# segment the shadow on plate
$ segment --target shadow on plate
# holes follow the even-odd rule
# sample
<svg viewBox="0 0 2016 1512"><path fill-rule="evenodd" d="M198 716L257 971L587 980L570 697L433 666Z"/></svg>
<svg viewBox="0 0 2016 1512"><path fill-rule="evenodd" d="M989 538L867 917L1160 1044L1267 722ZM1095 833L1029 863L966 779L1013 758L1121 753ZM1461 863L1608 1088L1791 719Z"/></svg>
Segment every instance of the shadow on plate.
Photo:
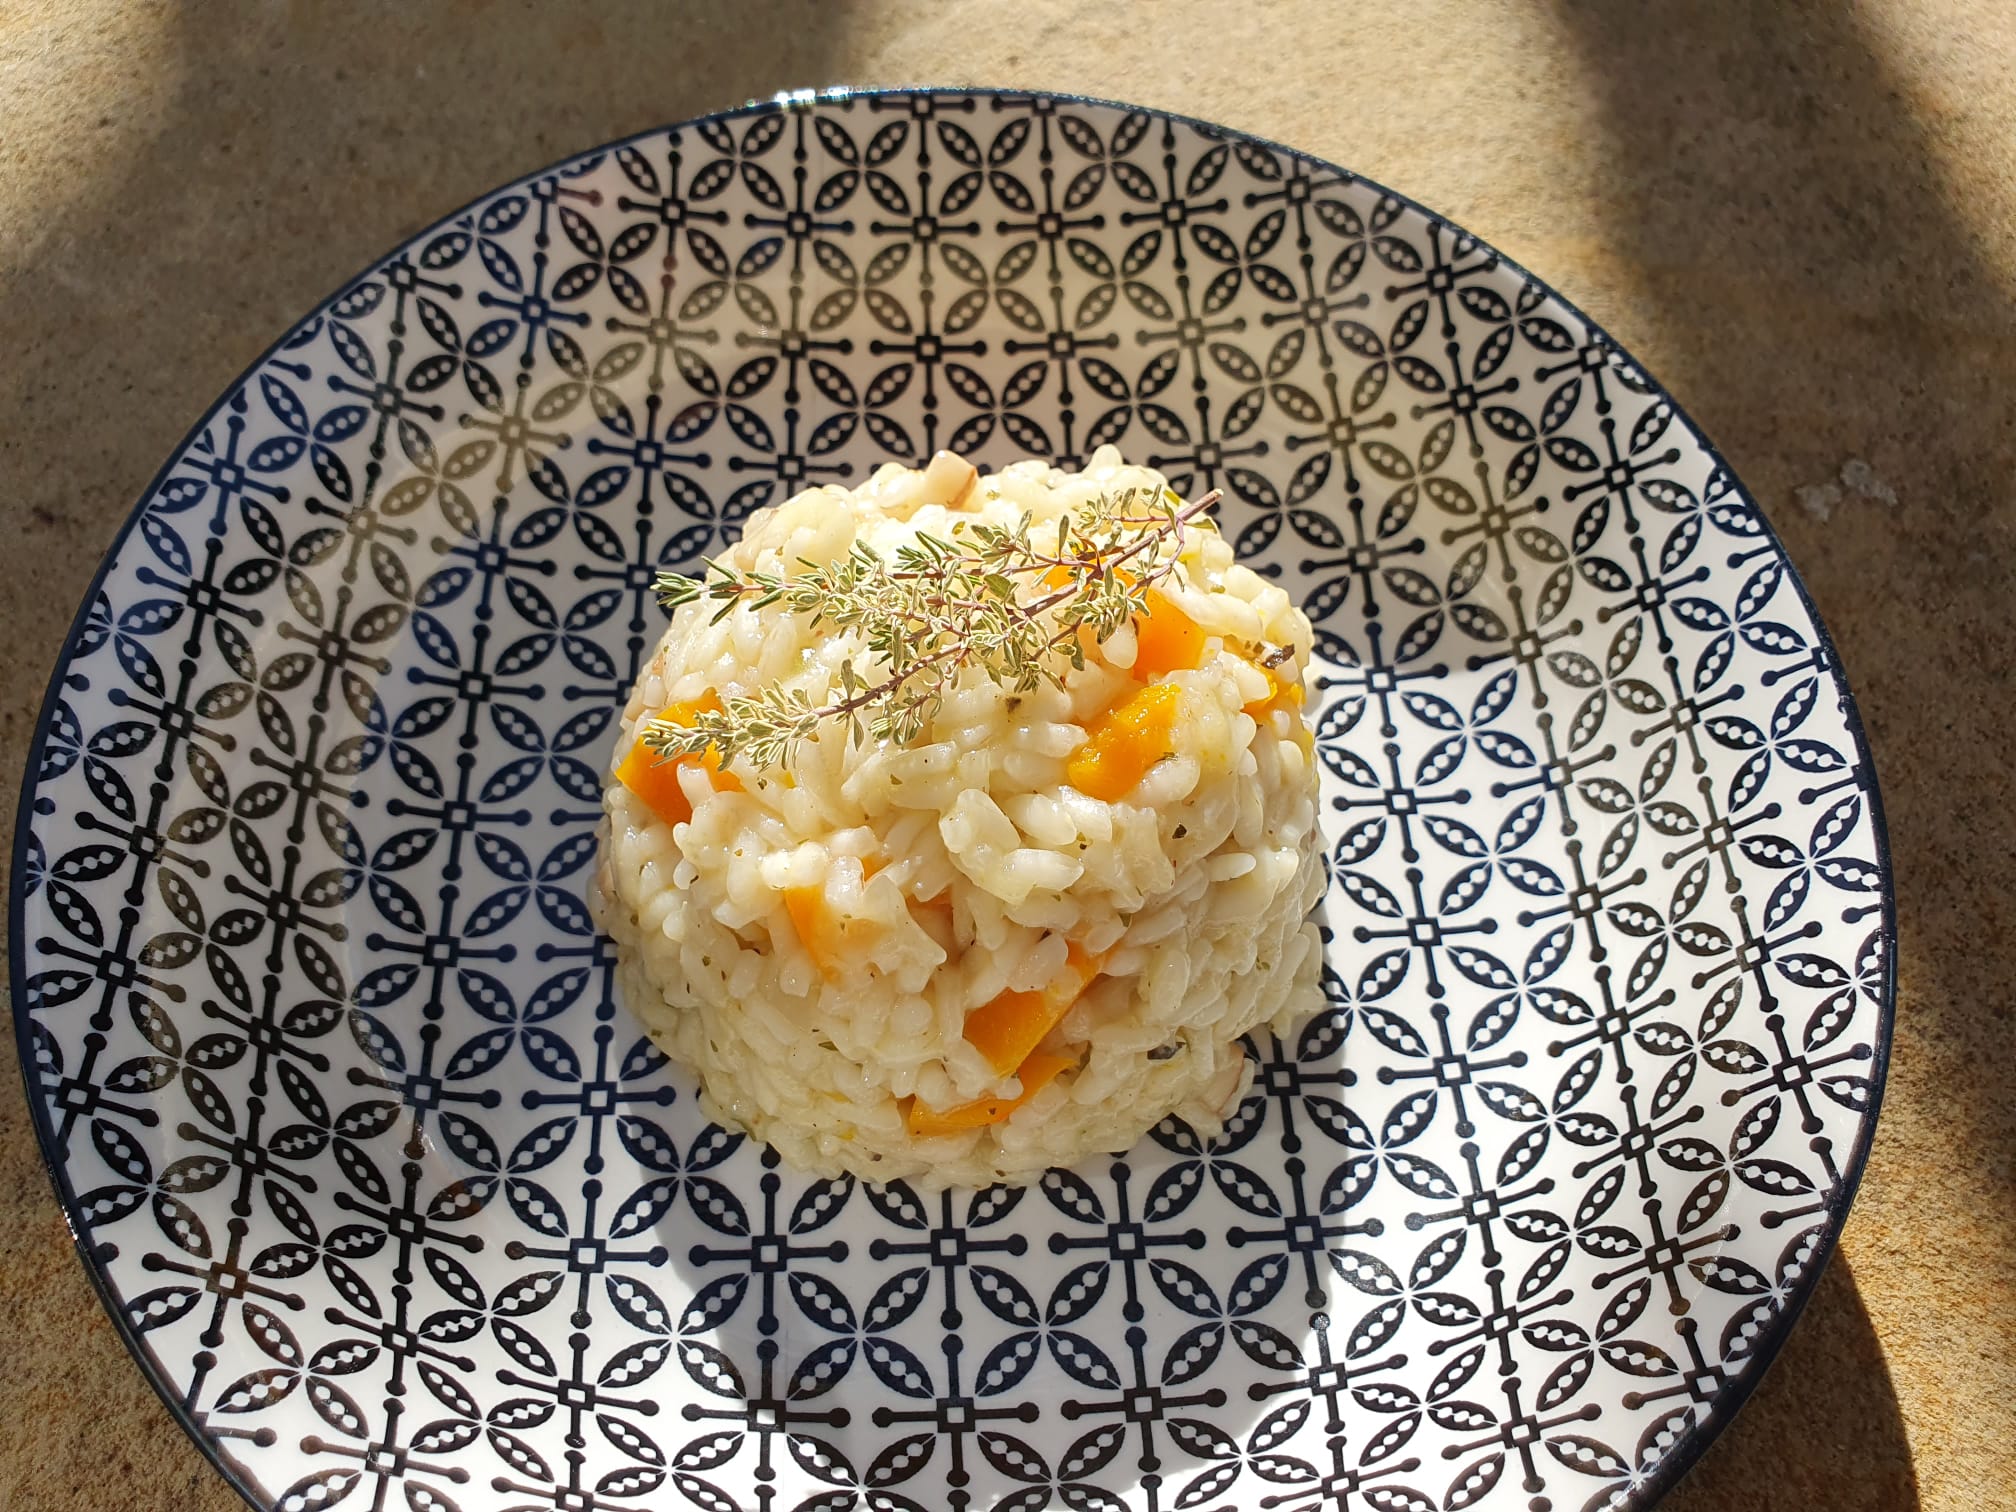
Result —
<svg viewBox="0 0 2016 1512"><path fill-rule="evenodd" d="M1099 1503L1136 1448L1185 1492L1237 1478L1223 1464L1151 1457L1173 1420L1202 1409L1219 1441L1243 1444L1264 1418L1300 1422L1304 1401L1264 1387L1228 1340L1240 1329L1313 1357L1304 1286L1327 1279L1260 1245L1206 1248L1203 1228L1176 1222L1144 1236L1139 1223L1157 1191L1202 1185L1197 1139L1173 1118L1122 1155L1089 1157L1030 1186L933 1191L800 1176L759 1142L701 1125L690 1083L676 1072L681 1102L660 1116L665 1138L688 1141L678 1201L651 1229L664 1263L625 1279L618 1306L669 1340L659 1399L683 1398L652 1431L687 1440L677 1462L704 1470L747 1436L758 1483L802 1469L826 1484L881 1486L895 1506L993 1506L1035 1480L1097 1479ZM1221 1292L1232 1309L1214 1319L1175 1313L1158 1293L1172 1282L1150 1270L1173 1260L1197 1300ZM1277 1306L1239 1310L1230 1293L1264 1275ZM1097 1305L1106 1293L1125 1293L1124 1332ZM737 1491L686 1475L684 1485L726 1499Z"/></svg>

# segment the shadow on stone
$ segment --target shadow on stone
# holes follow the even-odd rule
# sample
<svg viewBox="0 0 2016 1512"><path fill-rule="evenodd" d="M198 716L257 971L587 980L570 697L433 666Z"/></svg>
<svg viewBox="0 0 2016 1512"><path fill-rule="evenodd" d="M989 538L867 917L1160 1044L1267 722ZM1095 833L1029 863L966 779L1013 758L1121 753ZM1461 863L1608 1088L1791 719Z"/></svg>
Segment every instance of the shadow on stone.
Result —
<svg viewBox="0 0 2016 1512"><path fill-rule="evenodd" d="M1913 1512L1920 1504L1910 1452L1885 1358L1845 1258L1838 1253L1823 1273L1788 1341L1741 1412L1740 1427L1719 1437L1661 1505L1661 1512L1740 1512L1770 1508L1828 1508L1832 1512Z"/></svg>

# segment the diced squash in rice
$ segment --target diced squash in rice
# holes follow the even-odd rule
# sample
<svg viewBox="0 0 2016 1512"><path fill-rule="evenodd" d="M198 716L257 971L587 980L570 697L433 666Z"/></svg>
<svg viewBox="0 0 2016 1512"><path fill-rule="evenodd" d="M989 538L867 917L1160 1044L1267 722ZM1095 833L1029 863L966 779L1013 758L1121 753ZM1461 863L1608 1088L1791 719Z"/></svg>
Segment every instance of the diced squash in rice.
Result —
<svg viewBox="0 0 2016 1512"><path fill-rule="evenodd" d="M857 638L771 608L682 607L636 684L611 757L597 906L618 950L623 999L663 1049L696 1073L709 1114L750 1130L804 1170L931 1187L1032 1181L1048 1167L1125 1149L1172 1112L1211 1135L1251 1078L1239 1038L1262 1023L1280 1028L1319 1005L1320 946L1309 913L1323 887L1312 744L1303 701L1311 627L1280 588L1238 565L1216 529L1191 521L1178 574L1147 590L1147 608L1055 685L1017 692L976 673L964 677L917 741L854 743L834 727L767 771L703 756L662 762L640 744L642 728L778 684L819 706L838 690L841 661L864 655ZM1037 533L1100 494L1167 485L1103 447L1078 474L1029 460L987 477L943 454L923 471L885 465L859 489L817 488L752 516L724 559L732 568L790 574L864 544L887 558L922 531L946 538L955 517L1010 525L1028 513Z"/></svg>

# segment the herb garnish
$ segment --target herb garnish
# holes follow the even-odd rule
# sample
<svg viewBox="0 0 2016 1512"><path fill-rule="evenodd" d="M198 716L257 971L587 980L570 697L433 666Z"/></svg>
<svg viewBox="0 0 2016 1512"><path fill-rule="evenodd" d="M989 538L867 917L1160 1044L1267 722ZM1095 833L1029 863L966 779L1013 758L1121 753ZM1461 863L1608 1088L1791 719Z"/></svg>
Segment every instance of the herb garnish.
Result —
<svg viewBox="0 0 2016 1512"><path fill-rule="evenodd" d="M852 740L915 741L942 706L944 696L970 667L1018 693L1061 682L1064 668L1085 665L1084 631L1102 643L1146 608L1148 590L1177 573L1187 526L1218 502L1217 490L1187 504L1169 490L1132 489L1100 497L1058 521L1054 540L1033 541L1030 514L1011 526L958 519L948 539L922 532L890 561L858 541L840 559L790 575L739 572L709 559L704 577L660 574L657 595L668 611L699 601L717 603L716 620L745 605L757 609L780 605L810 624L858 634L869 676L849 658L839 667L840 696L815 707L801 690L767 687L754 696L730 695L684 724L652 719L642 733L650 748L667 757L713 752L718 763L743 758L758 769L788 761L795 748L830 722L845 722Z"/></svg>

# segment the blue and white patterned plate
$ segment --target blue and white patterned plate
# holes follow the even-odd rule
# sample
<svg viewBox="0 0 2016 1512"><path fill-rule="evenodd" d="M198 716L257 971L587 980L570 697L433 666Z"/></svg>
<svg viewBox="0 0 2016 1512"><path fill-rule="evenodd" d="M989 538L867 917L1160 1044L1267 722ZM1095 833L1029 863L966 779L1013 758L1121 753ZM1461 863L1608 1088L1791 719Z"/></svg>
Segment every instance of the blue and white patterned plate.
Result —
<svg viewBox="0 0 2016 1512"><path fill-rule="evenodd" d="M13 887L14 1003L38 1128L88 1267L160 1393L233 1483L260 1507L838 1512L847 1508L1563 1509L1648 1506L1737 1407L1807 1296L1852 1198L1880 1093L1893 988L1891 892L1872 767L1831 646L1761 514L1668 397L1575 309L1466 232L1336 167L1197 122L1075 98L939 91L796 97L641 136L514 184L412 240L297 327L216 405L150 487L85 603L56 674L31 761ZM1328 666L1319 719L1330 837L1328 1011L1261 1057L1254 1093L1214 1144L1168 1123L1137 1149L1017 1190L935 1196L805 1180L716 1126L612 994L611 955L583 904L615 711L662 622L649 586L797 488L951 446L993 465L1032 452L1073 463L1107 441L1194 491L1217 485L1238 551L1304 599Z"/></svg>

